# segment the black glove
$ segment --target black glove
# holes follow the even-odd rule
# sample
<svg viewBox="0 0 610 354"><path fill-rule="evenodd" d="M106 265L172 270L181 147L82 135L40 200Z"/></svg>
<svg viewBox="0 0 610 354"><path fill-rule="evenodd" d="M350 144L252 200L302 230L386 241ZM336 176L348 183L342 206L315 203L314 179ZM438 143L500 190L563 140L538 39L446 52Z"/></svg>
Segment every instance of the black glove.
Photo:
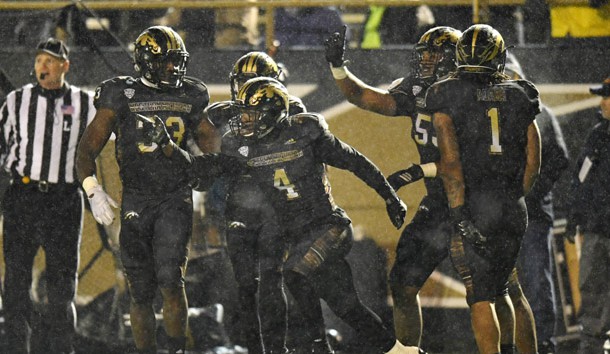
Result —
<svg viewBox="0 0 610 354"><path fill-rule="evenodd" d="M325 57L328 62L334 67L339 67L343 66L344 62L344 56L346 43L346 39L345 37L347 28L344 24L341 30L342 31L333 33L330 37L326 39L324 43L325 49Z"/></svg>
<svg viewBox="0 0 610 354"><path fill-rule="evenodd" d="M397 197L393 197L386 199L386 207L387 213L393 225L398 229L403 225L407 210L407 206Z"/></svg>
<svg viewBox="0 0 610 354"><path fill-rule="evenodd" d="M156 143L158 145L163 148L168 144L171 139L167 130L164 122L159 116L155 115L152 117L148 117L140 114L136 114L137 119L143 123L143 133L145 138L152 143Z"/></svg>
<svg viewBox="0 0 610 354"><path fill-rule="evenodd" d="M461 237L472 245L476 248L481 250L485 250L487 239L485 236L483 236L470 219L469 214L466 209L463 205L458 207L450 209L450 216L456 232L458 232Z"/></svg>
<svg viewBox="0 0 610 354"><path fill-rule="evenodd" d="M390 175L387 179L392 188L397 191L402 187L409 184L419 180L424 177L424 173L420 165L414 164L406 169L398 171Z"/></svg>

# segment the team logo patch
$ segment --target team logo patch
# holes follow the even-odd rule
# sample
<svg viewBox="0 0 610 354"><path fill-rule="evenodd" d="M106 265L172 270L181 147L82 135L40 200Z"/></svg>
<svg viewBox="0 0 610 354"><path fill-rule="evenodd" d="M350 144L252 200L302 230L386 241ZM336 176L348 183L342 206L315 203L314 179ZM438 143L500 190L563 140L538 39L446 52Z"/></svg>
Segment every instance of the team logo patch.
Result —
<svg viewBox="0 0 610 354"><path fill-rule="evenodd" d="M416 85L412 87L412 91L413 95L417 96L422 90L422 87L418 85Z"/></svg>
<svg viewBox="0 0 610 354"><path fill-rule="evenodd" d="M139 214L137 212L133 211L129 211L124 214L124 220L130 220L139 218Z"/></svg>
<svg viewBox="0 0 610 354"><path fill-rule="evenodd" d="M247 157L249 153L249 147L247 146L243 146L239 148L238 151L241 155Z"/></svg>
<svg viewBox="0 0 610 354"><path fill-rule="evenodd" d="M124 95L129 99L133 98L135 94L135 89L131 88L129 88L124 90Z"/></svg>

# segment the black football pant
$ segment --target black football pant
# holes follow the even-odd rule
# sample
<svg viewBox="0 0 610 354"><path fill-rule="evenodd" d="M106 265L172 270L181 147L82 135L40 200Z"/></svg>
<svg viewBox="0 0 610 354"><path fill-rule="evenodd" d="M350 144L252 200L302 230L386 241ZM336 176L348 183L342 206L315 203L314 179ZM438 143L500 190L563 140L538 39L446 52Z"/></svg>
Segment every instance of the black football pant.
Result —
<svg viewBox="0 0 610 354"><path fill-rule="evenodd" d="M227 246L235 277L238 284L238 291L240 307L239 324L242 339L250 354L261 354L263 345L266 353L273 353L282 352L285 345L286 325L286 300L283 288L283 277L281 271L285 246L276 222L263 222L258 228L252 229L229 224L227 231Z"/></svg>
<svg viewBox="0 0 610 354"><path fill-rule="evenodd" d="M6 270L4 288L4 306L6 317L6 336L10 353L29 353L29 335L32 323L33 306L29 291L32 281L32 269L35 256L40 247L44 248L46 263L46 291L48 303L42 317L43 330L41 336L46 336L46 344L40 353L70 353L72 349L72 341L75 329L76 314L73 301L75 296L82 221L83 203L82 191L75 185L50 188L45 193L34 186L14 184L8 188L3 200L4 210L4 223L3 227L4 239L3 247ZM42 337L38 342L45 342Z"/></svg>
<svg viewBox="0 0 610 354"><path fill-rule="evenodd" d="M360 338L366 341L373 348L378 348L380 354L392 348L395 343L395 337L392 329L388 328L382 321L379 316L362 303L355 288L351 269L345 258L351 247L352 239L351 226L337 225L323 225L304 232L308 235L301 235L301 242L292 248L284 269L285 282L299 307L305 327L309 329L308 339L324 338L325 332L323 321L320 299L324 299L332 311L355 330ZM309 244L308 248L302 247Z"/></svg>

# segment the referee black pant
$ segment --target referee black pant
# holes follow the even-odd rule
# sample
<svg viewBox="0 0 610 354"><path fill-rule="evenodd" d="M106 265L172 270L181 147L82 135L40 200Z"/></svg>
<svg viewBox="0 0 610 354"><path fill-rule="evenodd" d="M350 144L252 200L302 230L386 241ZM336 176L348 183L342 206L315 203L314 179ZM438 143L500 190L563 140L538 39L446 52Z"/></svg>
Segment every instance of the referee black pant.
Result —
<svg viewBox="0 0 610 354"><path fill-rule="evenodd" d="M76 314L73 300L75 296L82 224L83 202L82 190L75 184L40 184L33 182L26 184L15 182L8 187L3 199L4 218L3 231L4 242L3 247L6 270L4 288L4 303L8 349L12 353L30 353L30 334L32 327L33 304L30 295L33 261L40 246L44 249L46 264L46 305L42 314L43 331L35 342L44 343L42 350L47 353L69 353L73 351L72 342L75 330Z"/></svg>

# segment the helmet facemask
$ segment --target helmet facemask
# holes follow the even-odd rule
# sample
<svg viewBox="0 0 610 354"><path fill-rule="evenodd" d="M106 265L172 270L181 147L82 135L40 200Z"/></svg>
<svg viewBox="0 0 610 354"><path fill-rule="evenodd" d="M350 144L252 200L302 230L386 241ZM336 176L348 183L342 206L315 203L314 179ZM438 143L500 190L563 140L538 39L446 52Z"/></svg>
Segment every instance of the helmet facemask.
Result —
<svg viewBox="0 0 610 354"><path fill-rule="evenodd" d="M239 111L238 115L229 120L229 126L234 135L246 138L253 138L260 139L266 137L271 131L288 117L289 103L288 94L284 86L276 80L264 77L259 77L247 81L239 90L235 103Z"/></svg>
<svg viewBox="0 0 610 354"><path fill-rule="evenodd" d="M445 26L440 26L431 29L422 35L415 47L415 59L417 76L431 83L455 70L457 66L455 59L455 47L461 32L453 28Z"/></svg>

